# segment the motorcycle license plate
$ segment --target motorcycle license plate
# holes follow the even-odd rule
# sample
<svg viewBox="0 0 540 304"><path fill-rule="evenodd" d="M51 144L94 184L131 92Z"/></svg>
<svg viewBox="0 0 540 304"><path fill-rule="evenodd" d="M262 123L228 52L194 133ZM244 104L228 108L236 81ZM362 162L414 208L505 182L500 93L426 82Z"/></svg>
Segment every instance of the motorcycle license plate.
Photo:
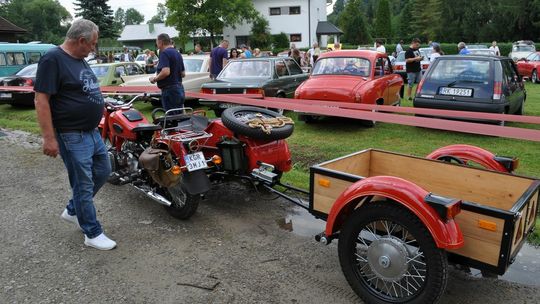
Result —
<svg viewBox="0 0 540 304"><path fill-rule="evenodd" d="M231 108L239 106L238 104L228 103L220 103L219 106L219 108L224 109Z"/></svg>
<svg viewBox="0 0 540 304"><path fill-rule="evenodd" d="M184 159L186 163L187 170L190 172L198 170L207 168L208 167L204 156L202 152L196 152L198 153L189 154L184 156Z"/></svg>

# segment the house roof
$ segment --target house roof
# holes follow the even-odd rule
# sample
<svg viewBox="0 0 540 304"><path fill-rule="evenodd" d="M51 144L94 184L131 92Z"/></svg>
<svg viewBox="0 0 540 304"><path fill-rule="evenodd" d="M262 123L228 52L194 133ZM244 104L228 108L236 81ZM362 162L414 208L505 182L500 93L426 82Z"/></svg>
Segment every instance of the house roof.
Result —
<svg viewBox="0 0 540 304"><path fill-rule="evenodd" d="M179 36L179 32L173 27L167 26L163 23L157 23L153 24L126 25L123 30L120 37L116 40L121 41L128 41L155 40L159 34L164 33L168 34L172 38L176 38ZM207 30L198 29L197 31L189 33L190 37L199 37L210 36L210 34Z"/></svg>
<svg viewBox="0 0 540 304"><path fill-rule="evenodd" d="M317 26L316 33L318 35L328 35L343 34L343 33L340 29L330 22L328 21L319 21Z"/></svg>
<svg viewBox="0 0 540 304"><path fill-rule="evenodd" d="M117 41L130 41L151 40L155 40L159 34L164 33L168 34L172 38L176 38L179 34L177 30L173 27L166 26L164 23L158 23L154 24L148 24L130 25L126 25Z"/></svg>
<svg viewBox="0 0 540 304"><path fill-rule="evenodd" d="M5 32L15 34L23 34L28 32L28 31L15 25L9 21L1 17L0 18L0 32Z"/></svg>

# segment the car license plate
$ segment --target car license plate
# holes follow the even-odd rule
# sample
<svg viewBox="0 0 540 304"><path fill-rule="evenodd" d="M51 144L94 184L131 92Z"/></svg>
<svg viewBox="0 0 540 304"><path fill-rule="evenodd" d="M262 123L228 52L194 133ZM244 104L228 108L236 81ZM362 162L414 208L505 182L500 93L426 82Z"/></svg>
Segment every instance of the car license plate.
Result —
<svg viewBox="0 0 540 304"><path fill-rule="evenodd" d="M9 98L12 98L12 93L0 93L0 98L7 98L5 99Z"/></svg>
<svg viewBox="0 0 540 304"><path fill-rule="evenodd" d="M444 95L459 96L469 97L472 96L472 89L456 88L455 88L444 87L440 89L440 95Z"/></svg>
<svg viewBox="0 0 540 304"><path fill-rule="evenodd" d="M238 105L239 104L227 103L220 103L219 106L219 108L225 108L223 109L237 107Z"/></svg>
<svg viewBox="0 0 540 304"><path fill-rule="evenodd" d="M186 163L187 170L190 172L198 170L207 168L207 164L204 156L202 152L196 152L198 153L189 154L184 156L184 159Z"/></svg>

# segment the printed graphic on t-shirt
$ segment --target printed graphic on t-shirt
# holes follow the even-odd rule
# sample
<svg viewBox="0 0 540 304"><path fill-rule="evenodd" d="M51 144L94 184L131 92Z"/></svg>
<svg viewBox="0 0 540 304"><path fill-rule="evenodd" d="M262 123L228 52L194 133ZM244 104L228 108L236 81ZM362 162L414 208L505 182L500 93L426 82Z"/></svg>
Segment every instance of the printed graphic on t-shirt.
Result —
<svg viewBox="0 0 540 304"><path fill-rule="evenodd" d="M88 69L83 69L80 73L80 79L83 85L83 90L87 95L88 99L92 102L98 104L103 104L103 98L101 93L99 89L99 83L97 79L92 70Z"/></svg>

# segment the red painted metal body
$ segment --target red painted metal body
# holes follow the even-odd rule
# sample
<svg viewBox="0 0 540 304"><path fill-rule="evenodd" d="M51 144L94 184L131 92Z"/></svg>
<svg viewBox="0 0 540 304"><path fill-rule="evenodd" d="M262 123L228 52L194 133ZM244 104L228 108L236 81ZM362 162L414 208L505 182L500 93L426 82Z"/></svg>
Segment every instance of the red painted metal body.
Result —
<svg viewBox="0 0 540 304"><path fill-rule="evenodd" d="M538 76L540 72L540 61L538 60L520 60L516 63L518 70L519 74L524 77L528 77L530 79L532 76L533 71L536 71ZM536 52L537 55L540 55L540 52Z"/></svg>
<svg viewBox="0 0 540 304"><path fill-rule="evenodd" d="M488 169L496 171L503 172L507 173L508 171L503 165L495 160L496 155L484 149L475 146L460 144L456 145L452 145L440 148L434 151L425 158L438 160L440 157L449 156L457 157L465 162L472 161L477 163Z"/></svg>
<svg viewBox="0 0 540 304"><path fill-rule="evenodd" d="M464 243L463 236L459 227L453 219L443 221L434 209L424 202L424 198L428 195L428 192L415 184L400 178L389 176L378 176L366 178L357 182L350 186L341 194L333 205L328 216L325 235L331 235L340 230L340 229L347 217L347 213L354 211L361 199L368 196L375 196L384 197L404 206L419 218L424 224L431 234L437 246L444 249L453 249L460 248Z"/></svg>
<svg viewBox="0 0 540 304"><path fill-rule="evenodd" d="M313 75L296 89L295 96L296 99L326 100L330 101L369 104L392 105L399 103L400 99L400 91L403 85L403 80L401 76L392 73L392 69L388 61L387 55L373 51L359 50L346 50L348 51L330 52L322 54L318 59L333 58L361 58L369 60L370 64L369 76L365 77L357 75ZM384 65L386 69L379 69Z"/></svg>

